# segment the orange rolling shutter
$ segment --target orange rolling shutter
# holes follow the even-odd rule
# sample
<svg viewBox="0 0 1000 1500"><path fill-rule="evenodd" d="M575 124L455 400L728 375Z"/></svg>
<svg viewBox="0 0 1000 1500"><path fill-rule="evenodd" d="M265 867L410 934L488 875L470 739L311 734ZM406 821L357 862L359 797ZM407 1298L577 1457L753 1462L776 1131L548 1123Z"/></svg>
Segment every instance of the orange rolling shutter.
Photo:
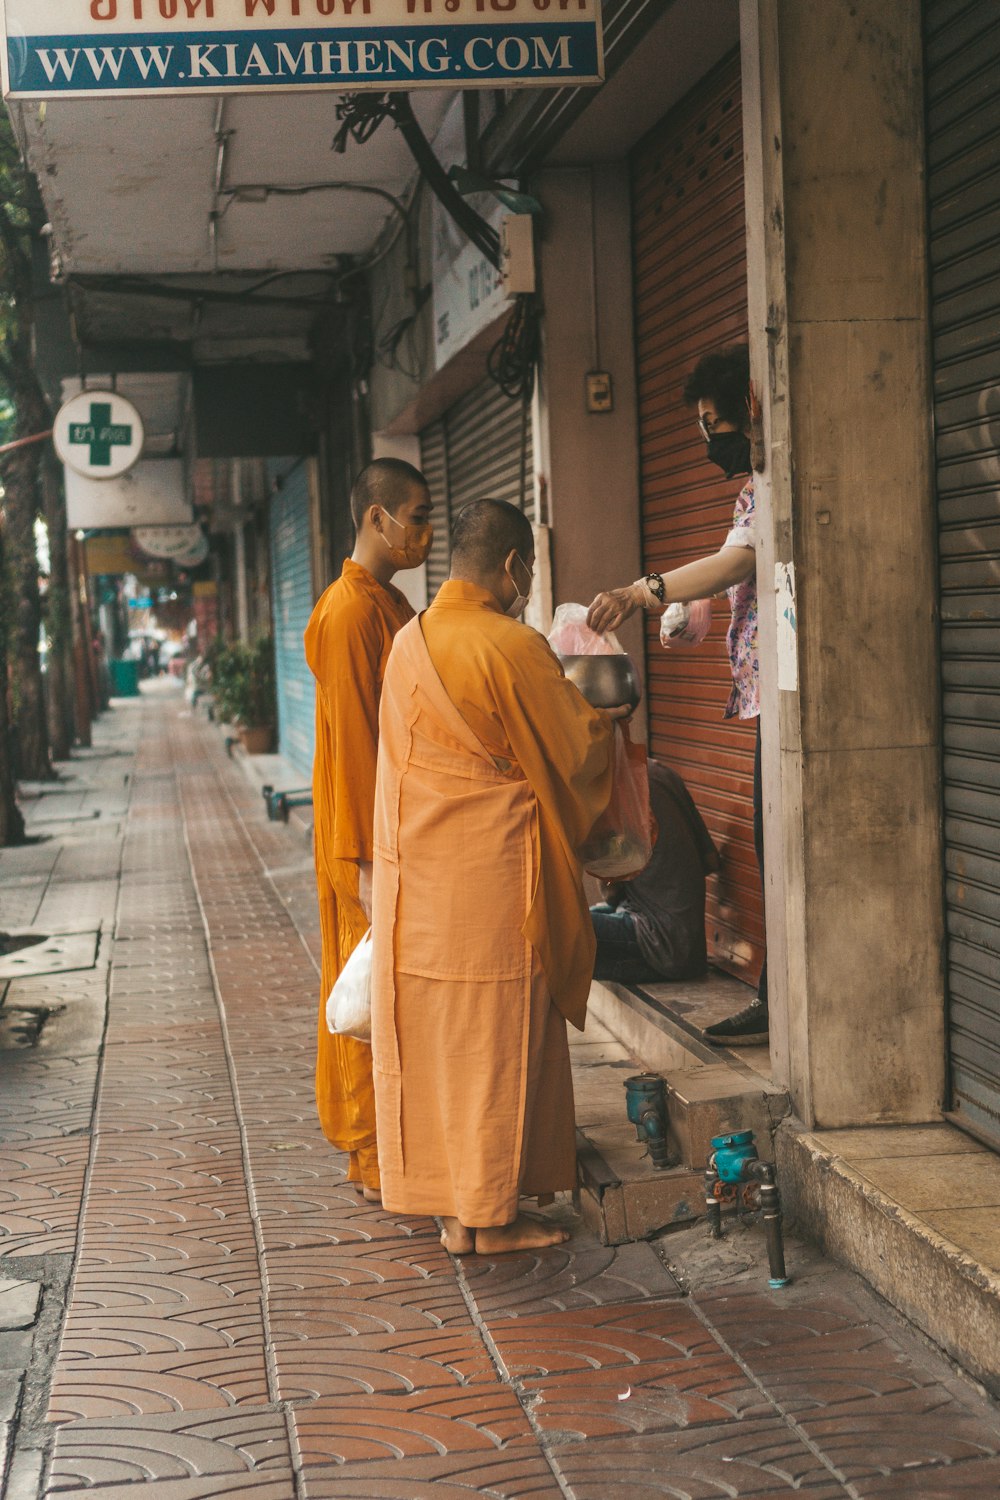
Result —
<svg viewBox="0 0 1000 1500"><path fill-rule="evenodd" d="M727 481L708 463L693 412L682 404L684 377L702 354L748 336L740 68L737 54L721 63L639 144L632 157L634 271L644 567L665 570L719 549L729 529L740 481ZM716 601L712 634L700 649L686 653L665 651L658 643L658 617L649 616L646 656L652 754L683 775L721 852L722 872L710 882L707 922L709 954L715 963L753 984L763 952L762 901L753 843L752 786L755 724L722 719L732 682L724 640L729 616L727 600Z"/></svg>

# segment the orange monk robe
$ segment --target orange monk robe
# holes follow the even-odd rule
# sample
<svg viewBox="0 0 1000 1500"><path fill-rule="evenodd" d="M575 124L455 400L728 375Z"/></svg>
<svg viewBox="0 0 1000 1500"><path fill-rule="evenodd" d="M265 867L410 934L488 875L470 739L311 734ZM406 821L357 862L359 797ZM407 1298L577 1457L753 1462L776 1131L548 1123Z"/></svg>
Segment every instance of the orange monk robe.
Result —
<svg viewBox="0 0 1000 1500"><path fill-rule="evenodd" d="M366 1043L329 1034L325 1018L326 999L345 961L369 925L358 897L359 862L371 862L380 692L393 637L413 617L413 609L398 589L380 584L365 568L347 559L340 578L328 587L317 603L304 636L307 662L316 679L316 741L313 776L314 844L322 943L322 967L316 1079L317 1108L325 1136L338 1148L350 1152L349 1178L374 1189L379 1186L371 1050Z"/></svg>
<svg viewBox="0 0 1000 1500"><path fill-rule="evenodd" d="M429 610L399 633L388 664L382 699L375 829L373 1044L383 1202L394 1211L453 1216L469 1227L500 1226L516 1218L518 1198L575 1186L575 1128L566 1018L582 1028L593 968L594 938L576 855L610 796L612 727L607 716L588 707L539 633L504 616L488 591L449 580Z"/></svg>

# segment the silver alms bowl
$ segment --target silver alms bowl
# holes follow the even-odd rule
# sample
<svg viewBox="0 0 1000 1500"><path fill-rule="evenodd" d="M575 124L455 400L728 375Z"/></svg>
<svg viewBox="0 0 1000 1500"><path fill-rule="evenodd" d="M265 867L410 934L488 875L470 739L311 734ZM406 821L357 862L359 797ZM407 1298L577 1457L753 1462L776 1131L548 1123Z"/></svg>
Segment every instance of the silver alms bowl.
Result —
<svg viewBox="0 0 1000 1500"><path fill-rule="evenodd" d="M606 709L626 704L633 708L637 706L641 697L638 675L630 657L624 654L609 655L560 655L559 659L567 676L592 706Z"/></svg>

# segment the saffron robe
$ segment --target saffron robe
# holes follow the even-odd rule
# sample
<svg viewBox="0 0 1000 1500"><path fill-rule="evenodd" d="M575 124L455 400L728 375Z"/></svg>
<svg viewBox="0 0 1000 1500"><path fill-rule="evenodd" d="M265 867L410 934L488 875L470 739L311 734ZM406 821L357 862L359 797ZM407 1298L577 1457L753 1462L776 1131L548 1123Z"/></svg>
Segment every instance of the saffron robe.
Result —
<svg viewBox="0 0 1000 1500"><path fill-rule="evenodd" d="M371 1050L366 1043L328 1033L325 1016L326 999L345 962L367 929L368 922L358 897L359 863L373 861L373 828L379 701L386 664L395 634L413 617L413 610L400 591L378 582L366 569L348 558L340 577L319 597L305 634L306 660L316 680L316 741L313 775L314 846L322 945L322 964L316 1078L317 1109L324 1133L331 1144L350 1153L349 1178L374 1189L379 1186Z"/></svg>
<svg viewBox="0 0 1000 1500"><path fill-rule="evenodd" d="M383 1202L393 1211L454 1216L470 1228L502 1225L516 1218L518 1196L570 1189L575 1185L575 1126L565 1018L582 1028L593 968L594 938L576 854L610 797L612 726L607 716L587 705L540 634L504 616L488 591L449 580L430 609L397 635L386 673L382 699L375 823L373 1045Z"/></svg>

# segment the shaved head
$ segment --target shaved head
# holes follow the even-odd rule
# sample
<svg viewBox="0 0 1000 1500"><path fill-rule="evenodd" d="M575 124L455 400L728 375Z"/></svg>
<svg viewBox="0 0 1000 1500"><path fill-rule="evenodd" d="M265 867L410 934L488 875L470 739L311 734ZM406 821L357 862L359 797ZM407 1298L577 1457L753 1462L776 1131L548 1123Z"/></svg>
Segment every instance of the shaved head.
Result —
<svg viewBox="0 0 1000 1500"><path fill-rule="evenodd" d="M351 492L351 511L356 529L360 531L365 517L371 506L378 505L393 515L410 499L415 489L428 490L427 482L422 473L414 465L399 459L389 457L374 460L363 469L356 479Z"/></svg>
<svg viewBox="0 0 1000 1500"><path fill-rule="evenodd" d="M523 512L507 502L490 498L486 498L467 504L459 513L452 531L452 573L464 576L483 576L500 571L512 551L516 551L525 562L534 555L534 538L531 524Z"/></svg>

